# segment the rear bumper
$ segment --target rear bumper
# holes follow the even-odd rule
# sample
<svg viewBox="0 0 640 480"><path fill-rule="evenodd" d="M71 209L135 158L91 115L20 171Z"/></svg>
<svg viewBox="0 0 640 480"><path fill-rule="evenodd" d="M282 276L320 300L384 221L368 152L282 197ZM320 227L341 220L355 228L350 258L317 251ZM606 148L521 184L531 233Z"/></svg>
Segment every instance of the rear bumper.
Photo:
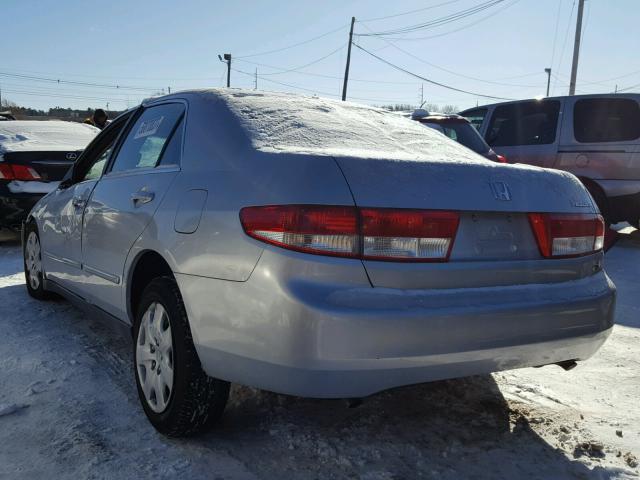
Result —
<svg viewBox="0 0 640 480"><path fill-rule="evenodd" d="M14 193L10 191L6 183L0 183L0 227L9 228L19 228L21 224L26 218L28 214L36 203L46 194L42 193Z"/></svg>
<svg viewBox="0 0 640 480"><path fill-rule="evenodd" d="M616 288L603 271L582 279L556 283L458 289L407 290L354 286L350 277L341 285L323 283L321 276L303 275L285 282L277 280L277 272L261 266L261 261L248 282L233 282L176 274L185 301L195 344L205 371L212 376L281 393L313 397L360 397L393 387L436 380L553 363L570 359L583 360L591 356L605 341L613 324Z"/></svg>

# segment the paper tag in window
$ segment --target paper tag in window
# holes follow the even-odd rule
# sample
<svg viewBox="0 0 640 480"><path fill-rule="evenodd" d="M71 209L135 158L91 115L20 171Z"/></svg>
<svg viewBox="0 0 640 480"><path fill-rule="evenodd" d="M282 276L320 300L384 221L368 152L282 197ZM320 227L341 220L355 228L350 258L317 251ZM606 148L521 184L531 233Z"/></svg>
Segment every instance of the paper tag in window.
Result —
<svg viewBox="0 0 640 480"><path fill-rule="evenodd" d="M153 135L157 132L165 116L162 116L153 120L142 122L135 135L134 134L134 139L137 139Z"/></svg>

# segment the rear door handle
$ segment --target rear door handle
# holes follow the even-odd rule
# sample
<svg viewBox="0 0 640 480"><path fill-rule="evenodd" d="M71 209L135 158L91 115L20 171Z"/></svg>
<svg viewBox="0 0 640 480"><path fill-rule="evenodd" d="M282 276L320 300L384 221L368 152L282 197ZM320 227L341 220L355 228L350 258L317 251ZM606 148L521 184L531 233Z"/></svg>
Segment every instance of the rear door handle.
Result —
<svg viewBox="0 0 640 480"><path fill-rule="evenodd" d="M137 192L132 194L131 195L131 199L135 207L136 206L151 202L154 198L154 193L145 190L141 190Z"/></svg>
<svg viewBox="0 0 640 480"><path fill-rule="evenodd" d="M72 199L72 205L76 208L80 209L85 207L86 203L86 199L83 198L78 196L74 196Z"/></svg>

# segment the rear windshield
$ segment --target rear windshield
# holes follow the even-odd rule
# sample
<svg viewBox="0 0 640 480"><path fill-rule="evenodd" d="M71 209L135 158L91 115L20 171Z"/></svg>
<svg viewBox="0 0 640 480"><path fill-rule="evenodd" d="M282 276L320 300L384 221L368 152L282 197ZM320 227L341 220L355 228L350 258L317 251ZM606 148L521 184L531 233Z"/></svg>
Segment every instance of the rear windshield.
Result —
<svg viewBox="0 0 640 480"><path fill-rule="evenodd" d="M627 141L634 140L640 138L640 108L636 100L621 98L617 99L609 98L594 98L577 100L574 107L574 130L576 141L583 143Z"/></svg>
<svg viewBox="0 0 640 480"><path fill-rule="evenodd" d="M477 108L479 109L468 110L459 114L461 115L469 120L474 127L479 131L481 127L488 110L485 108Z"/></svg>
<svg viewBox="0 0 640 480"><path fill-rule="evenodd" d="M475 128L470 123L464 122L452 122L434 123L426 121L422 123L442 133L451 139L456 141L475 152L481 154L486 154L490 148Z"/></svg>
<svg viewBox="0 0 640 480"><path fill-rule="evenodd" d="M281 93L260 93L215 91L217 95L224 100L239 121L254 148L264 151L337 156L356 156L362 158L380 158L435 161L486 161L459 144L444 137L415 121L377 108L346 102Z"/></svg>
<svg viewBox="0 0 640 480"><path fill-rule="evenodd" d="M552 144L555 140L560 106L560 102L553 100L530 101L496 106L494 110L486 136L487 143L492 147L507 146Z"/></svg>

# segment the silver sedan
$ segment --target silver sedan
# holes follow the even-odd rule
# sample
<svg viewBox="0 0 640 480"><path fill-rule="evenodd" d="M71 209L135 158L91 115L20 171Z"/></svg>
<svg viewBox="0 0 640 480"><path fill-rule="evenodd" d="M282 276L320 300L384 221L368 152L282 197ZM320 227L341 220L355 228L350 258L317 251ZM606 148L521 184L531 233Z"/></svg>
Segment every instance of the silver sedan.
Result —
<svg viewBox="0 0 640 480"><path fill-rule="evenodd" d="M603 269L603 222L588 192L571 173L490 162L436 132L376 108L309 97L238 90L205 90L178 93L149 101L117 118L89 145L61 184L33 208L22 230L28 293L40 300L59 293L96 315L122 326L133 339L136 383L144 411L157 430L174 437L205 431L223 414L231 381L300 397L359 398L397 386L523 367L557 364L568 367L591 356L609 336L614 316L615 288Z"/></svg>

